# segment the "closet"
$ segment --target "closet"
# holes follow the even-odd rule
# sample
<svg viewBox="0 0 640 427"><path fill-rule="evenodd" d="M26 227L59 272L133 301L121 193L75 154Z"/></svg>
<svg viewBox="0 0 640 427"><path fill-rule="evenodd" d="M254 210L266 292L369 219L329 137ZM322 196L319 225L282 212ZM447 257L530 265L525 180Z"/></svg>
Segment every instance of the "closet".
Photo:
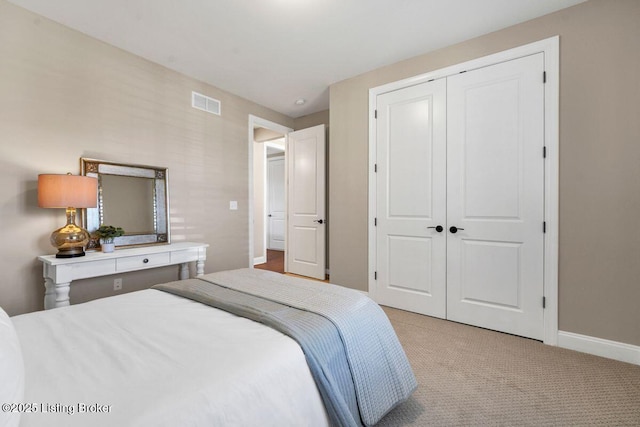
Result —
<svg viewBox="0 0 640 427"><path fill-rule="evenodd" d="M378 94L375 99L375 300L381 304L536 339L544 338L543 300L544 282L545 175L544 53L540 52Z"/></svg>

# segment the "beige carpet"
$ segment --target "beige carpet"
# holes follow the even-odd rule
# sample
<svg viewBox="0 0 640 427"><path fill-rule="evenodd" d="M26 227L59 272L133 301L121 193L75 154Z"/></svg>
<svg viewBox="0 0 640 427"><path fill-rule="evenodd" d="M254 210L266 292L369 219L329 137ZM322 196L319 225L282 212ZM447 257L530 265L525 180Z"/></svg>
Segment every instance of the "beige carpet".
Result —
<svg viewBox="0 0 640 427"><path fill-rule="evenodd" d="M406 352L420 385L410 399L387 415L378 426L464 426L483 425L506 426L584 426L593 425L616 426L640 426L640 366L620 362L550 346L531 340L384 307Z"/></svg>

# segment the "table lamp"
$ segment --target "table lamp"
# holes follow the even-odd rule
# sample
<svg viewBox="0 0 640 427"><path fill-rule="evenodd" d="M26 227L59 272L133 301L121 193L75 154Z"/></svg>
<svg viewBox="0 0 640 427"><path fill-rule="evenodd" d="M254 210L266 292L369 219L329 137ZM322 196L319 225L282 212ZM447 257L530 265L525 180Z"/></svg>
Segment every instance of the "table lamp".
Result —
<svg viewBox="0 0 640 427"><path fill-rule="evenodd" d="M67 222L65 226L54 231L51 235L50 242L58 251L55 258L71 258L85 255L84 248L89 241L90 235L86 230L75 224L76 208L95 208L97 204L97 190L98 180L92 177L72 175L69 173L65 175L55 174L39 174L38 179L38 206L45 208L66 208Z"/></svg>

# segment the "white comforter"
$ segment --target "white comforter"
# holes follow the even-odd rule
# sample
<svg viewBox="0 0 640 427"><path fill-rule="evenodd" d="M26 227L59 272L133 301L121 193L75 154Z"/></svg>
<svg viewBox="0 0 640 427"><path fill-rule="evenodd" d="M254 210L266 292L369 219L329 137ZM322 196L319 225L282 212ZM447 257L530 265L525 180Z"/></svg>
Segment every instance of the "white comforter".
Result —
<svg viewBox="0 0 640 427"><path fill-rule="evenodd" d="M64 308L12 317L22 346L26 371L25 402L32 404L36 413L22 413L21 426L312 426L328 425L326 413L300 348L292 339L265 326L189 300L156 290L147 290Z"/></svg>

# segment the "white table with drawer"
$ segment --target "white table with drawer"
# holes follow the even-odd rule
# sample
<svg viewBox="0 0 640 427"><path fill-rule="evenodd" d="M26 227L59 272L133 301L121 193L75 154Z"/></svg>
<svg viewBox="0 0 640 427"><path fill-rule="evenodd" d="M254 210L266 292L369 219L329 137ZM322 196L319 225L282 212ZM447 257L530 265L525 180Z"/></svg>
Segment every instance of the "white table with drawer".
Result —
<svg viewBox="0 0 640 427"><path fill-rule="evenodd" d="M126 248L118 249L112 253L94 252L87 252L85 256L73 258L57 258L53 255L39 256L38 260L43 261L43 274L46 290L44 300L45 310L70 305L69 294L71 282L80 279L104 276L114 274L180 264L179 276L182 281L189 278L189 262L196 262L196 276L204 275L204 263L206 259L206 248L210 245L202 243L179 242L165 245Z"/></svg>

